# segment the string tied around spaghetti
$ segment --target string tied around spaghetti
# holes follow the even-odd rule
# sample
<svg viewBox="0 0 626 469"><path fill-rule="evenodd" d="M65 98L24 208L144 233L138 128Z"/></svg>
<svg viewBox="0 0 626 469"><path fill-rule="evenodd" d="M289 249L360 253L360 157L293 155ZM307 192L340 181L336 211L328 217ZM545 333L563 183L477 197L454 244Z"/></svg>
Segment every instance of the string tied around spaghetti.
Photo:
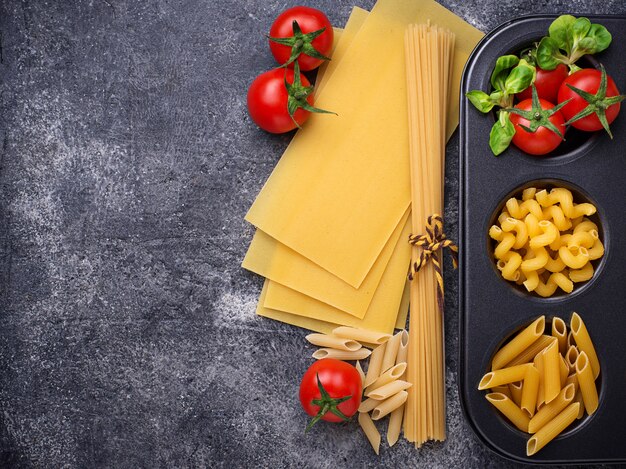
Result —
<svg viewBox="0 0 626 469"><path fill-rule="evenodd" d="M436 275L438 303L442 306L443 296L443 280L440 257L437 251L447 248L451 254L454 268L456 269L458 265L458 248L456 244L448 238L443 229L443 219L441 215L437 214L433 214L428 217L426 227L426 233L419 235L413 234L409 235L409 243L414 246L422 248L418 260L412 263L408 276L408 280L412 281L415 276L428 261L432 261Z"/></svg>

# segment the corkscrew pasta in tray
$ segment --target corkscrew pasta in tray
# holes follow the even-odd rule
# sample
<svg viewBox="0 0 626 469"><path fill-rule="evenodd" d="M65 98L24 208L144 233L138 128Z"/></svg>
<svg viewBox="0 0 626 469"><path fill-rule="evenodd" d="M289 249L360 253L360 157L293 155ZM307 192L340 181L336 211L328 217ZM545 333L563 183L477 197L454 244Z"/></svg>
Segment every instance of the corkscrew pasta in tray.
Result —
<svg viewBox="0 0 626 469"><path fill-rule="evenodd" d="M459 381L461 401L468 420L479 437L495 452L518 462L557 464L626 462L625 428L626 363L624 359L623 338L626 327L626 287L626 244L619 239L626 233L624 205L626 198L626 115L619 116L611 124L612 140L605 131L583 135L574 132L565 134L566 141L551 156L540 158L525 153L512 144L496 158L487 138L496 118L493 112L481 113L462 97L460 121L460 234L461 253L459 274L460 328L460 360ZM602 372L597 376L598 404L594 411L573 422L555 439L531 456L526 455L529 435L505 418L498 408L523 391L514 385L490 391L478 391L480 382L491 370L493 357L520 332L542 316L556 322L556 333L563 332L562 321L569 325L573 311L580 314L592 338ZM473 90L488 90L495 61L500 56L519 52L544 36L555 16L534 16L508 22L487 35L471 56L464 73L461 95ZM626 91L626 64L623 59L626 36L626 17L588 16L591 21L605 26L614 37L611 46L587 61L592 67L610 70L618 88ZM532 212L528 205L541 208L541 223L533 237L520 235L525 216ZM575 209L563 218L556 212L568 203L550 203L549 198L570 197ZM564 350L563 361L576 363L578 351ZM572 398L572 390L562 383L563 400ZM518 209L527 199L536 201L527 203L526 212ZM509 244L501 244L505 233Z"/></svg>

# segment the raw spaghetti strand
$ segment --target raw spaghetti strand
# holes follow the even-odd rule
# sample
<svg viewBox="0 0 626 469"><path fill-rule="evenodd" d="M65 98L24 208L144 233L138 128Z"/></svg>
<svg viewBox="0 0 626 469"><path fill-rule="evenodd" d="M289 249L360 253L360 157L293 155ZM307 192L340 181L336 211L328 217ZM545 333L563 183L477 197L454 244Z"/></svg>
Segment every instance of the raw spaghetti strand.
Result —
<svg viewBox="0 0 626 469"><path fill-rule="evenodd" d="M443 177L445 161L445 128L447 104L455 37L452 33L435 25L409 25L405 39L408 107L410 165L412 193L412 232L425 234L412 237L411 304L409 353L407 379L414 385L409 390L404 422L404 435L418 447L430 439L442 441L446 438L445 423L444 341L443 336L443 283L441 260L436 251L447 246L455 255L456 248L443 232L443 221L439 215L443 208Z"/></svg>

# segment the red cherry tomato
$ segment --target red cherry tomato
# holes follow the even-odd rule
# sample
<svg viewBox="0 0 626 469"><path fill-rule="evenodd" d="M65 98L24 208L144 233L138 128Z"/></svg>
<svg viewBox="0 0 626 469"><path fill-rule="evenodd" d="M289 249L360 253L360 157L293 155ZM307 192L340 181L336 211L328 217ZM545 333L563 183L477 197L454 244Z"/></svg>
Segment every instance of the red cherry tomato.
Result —
<svg viewBox="0 0 626 469"><path fill-rule="evenodd" d="M317 9L303 6L297 6L286 10L276 18L269 31L269 36L276 38L284 38L293 37L294 33L293 28L293 20L297 21L300 28L304 34L310 33L325 28L325 31L311 42L314 49L324 56L329 56L332 49L334 34L332 26L328 18L324 13ZM269 42L271 51L278 63L283 64L287 62L291 56L292 48L286 45L276 43L270 40ZM324 60L308 56L303 53L299 56L297 60L302 71L307 71L315 69L324 62ZM288 66L293 68L293 63Z"/></svg>
<svg viewBox="0 0 626 469"><path fill-rule="evenodd" d="M553 70L549 71L536 67L536 78L534 83L539 97L553 103L557 102L558 93L562 83L568 76L569 71L567 66L561 63ZM529 87L515 96L520 101L532 98L532 91L531 87Z"/></svg>
<svg viewBox="0 0 626 469"><path fill-rule="evenodd" d="M518 148L527 153L533 155L544 155L554 150L562 141L561 137L551 130L545 127L539 127L534 133L524 130L519 124L530 128L530 122L525 118L516 114L511 113L510 119L514 126L516 131L512 141ZM565 119L559 110L548 119L564 134L566 129L564 125ZM526 111L532 110L532 100L528 99L519 103L514 107ZM553 104L543 99L539 99L541 108L545 110L554 108Z"/></svg>
<svg viewBox="0 0 626 469"><path fill-rule="evenodd" d="M313 401L323 399L323 393L318 386L318 379L331 401L336 401L349 396L347 400L336 405L337 409L347 417L354 415L357 411L361 402L362 388L361 378L355 367L345 362L330 357L316 361L305 373L300 384L299 396L301 404L306 413L312 416L316 416L313 423L319 419L331 422L340 422L344 420L339 416L329 411L318 417L322 408L318 405L314 404Z"/></svg>
<svg viewBox="0 0 626 469"><path fill-rule="evenodd" d="M568 87L568 84L575 87L592 94L596 94L599 88L601 79L601 71L594 69L582 69L569 76L561 85L558 95L558 103L571 99L561 110L567 121L589 105L586 100ZM588 131L594 131L601 130L603 127L596 114L591 114L570 124L579 130ZM616 103L608 107L605 111L606 117L609 125L613 122L619 113L620 109L620 103ZM607 75L607 82L606 97L610 97L620 95L615 83L611 77Z"/></svg>
<svg viewBox="0 0 626 469"><path fill-rule="evenodd" d="M285 75L289 84L293 84L294 78L294 69L272 69L260 75L255 79L248 90L247 101L249 114L255 123L264 130L273 133L283 133L297 128L288 111L288 101L289 95L284 83ZM309 117L310 112L298 107L293 116L298 125L302 125ZM304 75L300 74L300 78L303 86L307 88L311 84ZM314 101L312 94L307 97L307 102L312 106Z"/></svg>

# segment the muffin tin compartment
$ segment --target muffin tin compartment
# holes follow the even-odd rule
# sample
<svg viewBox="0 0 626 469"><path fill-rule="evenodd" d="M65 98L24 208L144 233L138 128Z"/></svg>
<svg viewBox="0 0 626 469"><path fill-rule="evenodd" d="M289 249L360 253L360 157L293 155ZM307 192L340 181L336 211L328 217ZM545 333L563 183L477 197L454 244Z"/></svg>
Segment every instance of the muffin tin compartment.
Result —
<svg viewBox="0 0 626 469"><path fill-rule="evenodd" d="M461 86L460 123L460 263L459 273L460 343L459 380L461 403L469 423L481 440L496 453L518 462L554 464L626 463L626 446L622 443L626 437L626 405L622 402L626 391L626 364L623 347L626 304L626 244L619 239L626 230L624 204L626 194L626 115L620 115L612 125L613 141L606 133L596 132L558 156L539 157L529 156L512 146L496 158L488 147L488 137L494 118L479 113L463 96L471 89L488 89L491 71L497 57L520 49L545 35L555 16L534 16L511 21L494 30L477 47L468 61ZM477 386L497 348L517 330L544 313L547 319L557 315L568 322L572 311L578 312L585 322L594 342L601 364L600 407L592 417L586 417L531 458L526 456L526 435L513 427L493 409ZM584 285L578 283L573 292L546 299L530 295L502 278L494 263L492 245L487 233L494 216L513 193L519 193L524 188L541 184L563 187L574 190L576 203L581 195L597 207L596 219L605 248L604 256L596 264L594 277ZM594 57L598 62L603 63L621 91L626 92L626 65L621 58L626 37L626 17L585 15L593 22L603 24L614 35L610 48Z"/></svg>

